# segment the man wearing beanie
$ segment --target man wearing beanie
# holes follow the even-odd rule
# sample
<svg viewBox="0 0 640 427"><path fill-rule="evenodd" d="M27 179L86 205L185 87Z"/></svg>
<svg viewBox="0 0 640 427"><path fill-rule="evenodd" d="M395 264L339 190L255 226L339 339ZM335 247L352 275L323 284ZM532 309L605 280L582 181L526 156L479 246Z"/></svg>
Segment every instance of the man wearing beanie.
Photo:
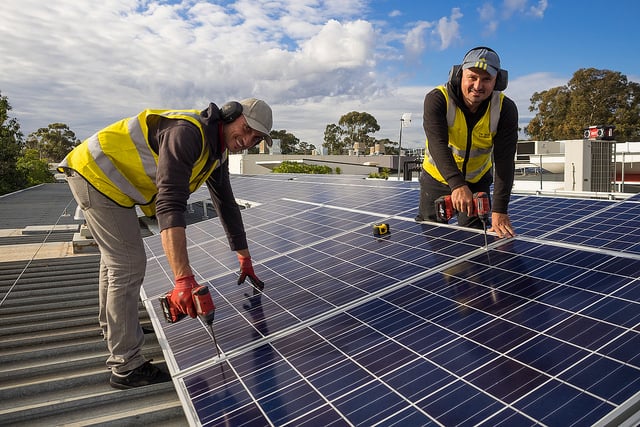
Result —
<svg viewBox="0 0 640 427"><path fill-rule="evenodd" d="M447 84L438 86L426 95L424 102L423 126L426 134L426 149L420 181L421 192L419 210L416 221L436 221L435 200L444 195L451 195L453 207L458 213L458 225L482 229L481 221L473 215L473 194L479 192L490 194L490 187L495 178L490 229L500 237L510 237L515 235L508 214L508 205L514 178L516 145L518 138L518 114L516 104L501 92L507 87L508 72L501 68L500 60L496 52L486 47L477 47L468 51L460 65L452 66Z"/></svg>
<svg viewBox="0 0 640 427"><path fill-rule="evenodd" d="M137 115L117 122L97 132L72 150L57 168L67 174L69 186L84 215L88 227L99 248L101 256L99 284L99 322L110 352L106 363L111 372L110 384L115 388L124 389L169 381L169 374L152 364L142 354L144 335L138 316L139 293L146 269L146 255L136 211L136 205L148 216L157 218L164 251L174 276L175 283L170 299L180 313L196 317L191 290L198 286L190 266L187 250L185 214L189 195L206 183L219 217L224 227L231 250L236 251L241 270L240 283L248 277L253 284L261 284L253 269L242 218L230 184L228 154L250 148L263 141L271 145L272 110L264 101L253 98L225 103L221 108L212 102L205 110L145 110Z"/></svg>

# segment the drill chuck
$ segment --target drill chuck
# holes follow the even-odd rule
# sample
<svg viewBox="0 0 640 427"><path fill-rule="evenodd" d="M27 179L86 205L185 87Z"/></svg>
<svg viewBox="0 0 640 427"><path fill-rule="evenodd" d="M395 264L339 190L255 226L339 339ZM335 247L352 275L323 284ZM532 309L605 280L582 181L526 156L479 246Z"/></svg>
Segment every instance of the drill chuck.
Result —
<svg viewBox="0 0 640 427"><path fill-rule="evenodd" d="M484 192L478 192L473 195L474 203L474 211L481 220L487 220L490 210L490 203L489 196Z"/></svg>
<svg viewBox="0 0 640 427"><path fill-rule="evenodd" d="M210 326L213 322L215 313L215 308L208 286L198 286L192 290L192 296L197 315L206 323Z"/></svg>

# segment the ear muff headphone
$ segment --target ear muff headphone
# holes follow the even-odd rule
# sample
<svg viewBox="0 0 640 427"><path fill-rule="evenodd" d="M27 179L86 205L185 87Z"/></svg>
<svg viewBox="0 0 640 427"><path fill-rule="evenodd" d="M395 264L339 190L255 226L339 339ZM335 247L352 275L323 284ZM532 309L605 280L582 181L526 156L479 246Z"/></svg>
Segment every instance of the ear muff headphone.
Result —
<svg viewBox="0 0 640 427"><path fill-rule="evenodd" d="M508 74L507 70L500 69L497 74L496 81L494 89L496 91L501 91L505 90L508 84ZM461 77L462 71L462 64L457 64L459 65L455 65L450 69L448 82L453 82ZM479 46L469 50L464 56L466 56L470 52L477 49L485 49L494 53L497 54L494 50L488 47L483 46Z"/></svg>
<svg viewBox="0 0 640 427"><path fill-rule="evenodd" d="M231 123L241 115L243 111L243 107L239 102L235 101L231 101L224 104L220 109L221 118L224 123Z"/></svg>
<svg viewBox="0 0 640 427"><path fill-rule="evenodd" d="M501 68L498 72L494 89L496 91L503 91L507 88L508 82L508 71Z"/></svg>
<svg viewBox="0 0 640 427"><path fill-rule="evenodd" d="M448 82L453 82L461 77L461 73L462 69L461 68L461 64L457 64L459 65L453 65L450 70L449 75Z"/></svg>

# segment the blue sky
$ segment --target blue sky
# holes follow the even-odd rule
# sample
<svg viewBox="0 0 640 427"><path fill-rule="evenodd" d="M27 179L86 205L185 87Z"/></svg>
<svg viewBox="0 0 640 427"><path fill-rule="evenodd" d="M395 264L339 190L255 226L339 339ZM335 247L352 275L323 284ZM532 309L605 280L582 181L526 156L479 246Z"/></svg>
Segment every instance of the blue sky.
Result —
<svg viewBox="0 0 640 427"><path fill-rule="evenodd" d="M402 147L420 147L425 143L422 127L422 102L427 91L446 81L450 66L459 63L467 50L481 44L496 49L510 77L506 94L518 104L521 126L526 126L534 113L528 112L531 94L566 84L576 70L590 67L621 72L630 80L640 82L640 59L636 29L640 7L637 1L599 1L515 0L499 1L283 0L197 1L105 0L101 2L68 0L3 0L0 4L0 92L7 97L25 135L51 123L65 122L82 140L105 125L146 108L203 108L211 101L220 105L227 101L253 96L265 99L274 109L274 129L283 129L319 147L326 127L350 111L366 111L374 116L382 129L373 136L398 140L400 119L404 113L412 113L412 124L402 132Z"/></svg>

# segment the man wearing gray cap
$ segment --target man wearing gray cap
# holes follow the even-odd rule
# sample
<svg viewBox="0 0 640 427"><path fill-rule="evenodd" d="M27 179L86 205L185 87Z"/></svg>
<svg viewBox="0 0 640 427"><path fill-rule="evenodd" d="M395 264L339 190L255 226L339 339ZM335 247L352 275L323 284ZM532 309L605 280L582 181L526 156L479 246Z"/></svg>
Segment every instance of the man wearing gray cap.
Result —
<svg viewBox="0 0 640 427"><path fill-rule="evenodd" d="M420 181L421 192L419 210L416 221L436 221L435 200L450 193L453 206L458 213L458 224L466 227L483 228L480 220L473 216L473 193L480 192L490 193L490 186L495 178L490 231L494 231L499 237L510 237L515 235L507 210L514 178L516 145L518 138L518 114L516 104L501 92L507 87L508 72L501 68L500 60L496 52L486 47L476 47L466 54L461 64L452 67L447 85L438 86L427 94L424 101L423 125L426 135L426 149Z"/></svg>
<svg viewBox="0 0 640 427"><path fill-rule="evenodd" d="M145 110L137 115L117 122L97 132L72 150L57 168L67 174L70 189L83 212L88 227L99 248L101 256L99 283L99 322L110 353L106 363L111 370L110 385L122 389L169 381L170 376L141 355L145 337L138 318L139 291L146 271L146 255L135 206L139 206L146 216L157 218L163 247L175 281L170 301L181 313L196 317L190 290L198 286L190 266L187 250L185 214L189 195L206 183L216 210L223 225L231 250L236 251L240 266L240 284L248 277L253 284L261 284L253 269L242 218L230 184L228 154L250 148L263 141L271 145L272 110L264 101L253 98L225 103L221 108L212 102L205 110Z"/></svg>

